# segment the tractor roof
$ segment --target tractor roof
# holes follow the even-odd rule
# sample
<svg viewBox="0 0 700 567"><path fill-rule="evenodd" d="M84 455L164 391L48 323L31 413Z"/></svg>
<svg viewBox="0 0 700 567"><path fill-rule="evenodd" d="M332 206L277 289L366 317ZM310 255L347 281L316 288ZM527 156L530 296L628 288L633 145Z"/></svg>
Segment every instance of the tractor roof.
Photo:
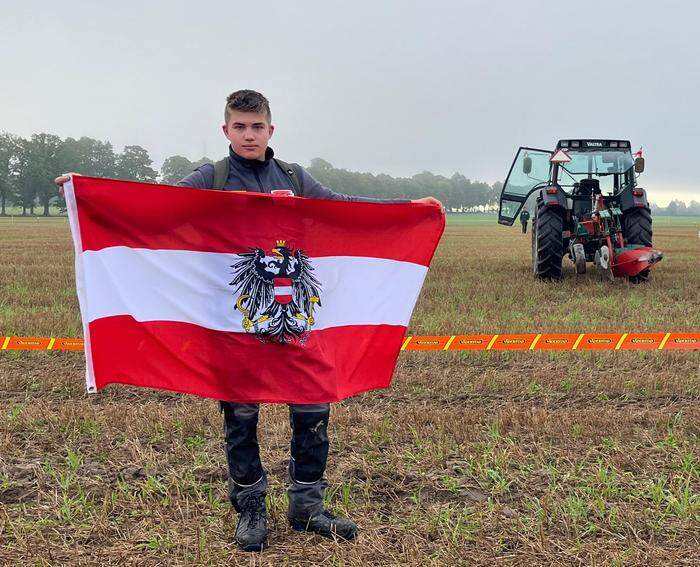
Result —
<svg viewBox="0 0 700 567"><path fill-rule="evenodd" d="M611 140L589 139L564 139L558 141L556 148L557 150L561 148L583 150L601 150L610 149L617 150L621 149L630 151L631 146L629 140Z"/></svg>

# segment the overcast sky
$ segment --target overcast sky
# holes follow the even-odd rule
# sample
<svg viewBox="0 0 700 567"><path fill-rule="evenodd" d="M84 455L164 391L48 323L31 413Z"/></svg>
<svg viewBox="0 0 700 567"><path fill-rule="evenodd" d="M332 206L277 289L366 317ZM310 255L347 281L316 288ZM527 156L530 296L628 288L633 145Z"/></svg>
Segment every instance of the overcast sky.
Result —
<svg viewBox="0 0 700 567"><path fill-rule="evenodd" d="M157 167L169 155L218 158L226 154L226 141L220 131L225 95L240 88L258 89L270 99L276 131L271 143L280 158L305 164L319 156L342 168L409 176L424 170L446 175L459 171L471 178L491 182L504 179L518 145L550 149L560 137L630 138L635 149L643 145L647 169L640 181L654 201L664 205L673 197L700 200L700 175L696 149L700 135L700 3L689 1L539 1L332 1L241 2L123 1L117 2L0 0L0 129L24 136L43 131L76 138L83 135L111 141L119 152L126 143L147 147Z"/></svg>

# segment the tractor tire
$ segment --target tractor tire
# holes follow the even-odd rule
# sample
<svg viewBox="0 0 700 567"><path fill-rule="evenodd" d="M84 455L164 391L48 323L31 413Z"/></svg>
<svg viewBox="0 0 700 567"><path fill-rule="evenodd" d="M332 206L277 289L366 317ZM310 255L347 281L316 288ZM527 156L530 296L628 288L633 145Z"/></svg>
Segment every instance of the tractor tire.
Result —
<svg viewBox="0 0 700 567"><path fill-rule="evenodd" d="M623 216L623 234L626 244L630 244L648 246L652 246L652 223L651 214L649 210L645 208L637 208L627 211Z"/></svg>
<svg viewBox="0 0 700 567"><path fill-rule="evenodd" d="M532 237L532 252L533 272L536 277L543 280L560 280L562 276L562 260L564 252L563 237L563 230L564 220L560 210L539 203L533 224Z"/></svg>
<svg viewBox="0 0 700 567"><path fill-rule="evenodd" d="M648 246L652 246L652 223L651 214L649 210L645 208L636 208L626 212L623 217L623 235L626 244L630 244ZM634 276L629 277L630 283L644 283L649 280L650 270L647 269Z"/></svg>

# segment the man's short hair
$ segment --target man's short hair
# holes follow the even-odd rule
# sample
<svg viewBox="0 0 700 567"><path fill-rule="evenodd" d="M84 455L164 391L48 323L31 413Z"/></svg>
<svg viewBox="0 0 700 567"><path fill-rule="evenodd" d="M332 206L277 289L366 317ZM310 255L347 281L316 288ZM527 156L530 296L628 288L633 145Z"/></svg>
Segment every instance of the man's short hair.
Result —
<svg viewBox="0 0 700 567"><path fill-rule="evenodd" d="M271 114L269 102L265 96L258 92L245 89L247 90L239 90L232 93L227 97L224 115L226 124L228 124L231 111L250 112L265 114L269 123L271 123Z"/></svg>

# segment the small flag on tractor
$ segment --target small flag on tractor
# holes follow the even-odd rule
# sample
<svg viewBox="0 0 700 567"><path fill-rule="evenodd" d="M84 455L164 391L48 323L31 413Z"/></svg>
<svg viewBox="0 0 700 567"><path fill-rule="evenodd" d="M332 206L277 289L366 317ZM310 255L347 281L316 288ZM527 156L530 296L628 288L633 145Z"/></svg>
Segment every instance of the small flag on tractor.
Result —
<svg viewBox="0 0 700 567"><path fill-rule="evenodd" d="M559 149L550 159L550 163L567 163L573 160L572 159L566 149Z"/></svg>

